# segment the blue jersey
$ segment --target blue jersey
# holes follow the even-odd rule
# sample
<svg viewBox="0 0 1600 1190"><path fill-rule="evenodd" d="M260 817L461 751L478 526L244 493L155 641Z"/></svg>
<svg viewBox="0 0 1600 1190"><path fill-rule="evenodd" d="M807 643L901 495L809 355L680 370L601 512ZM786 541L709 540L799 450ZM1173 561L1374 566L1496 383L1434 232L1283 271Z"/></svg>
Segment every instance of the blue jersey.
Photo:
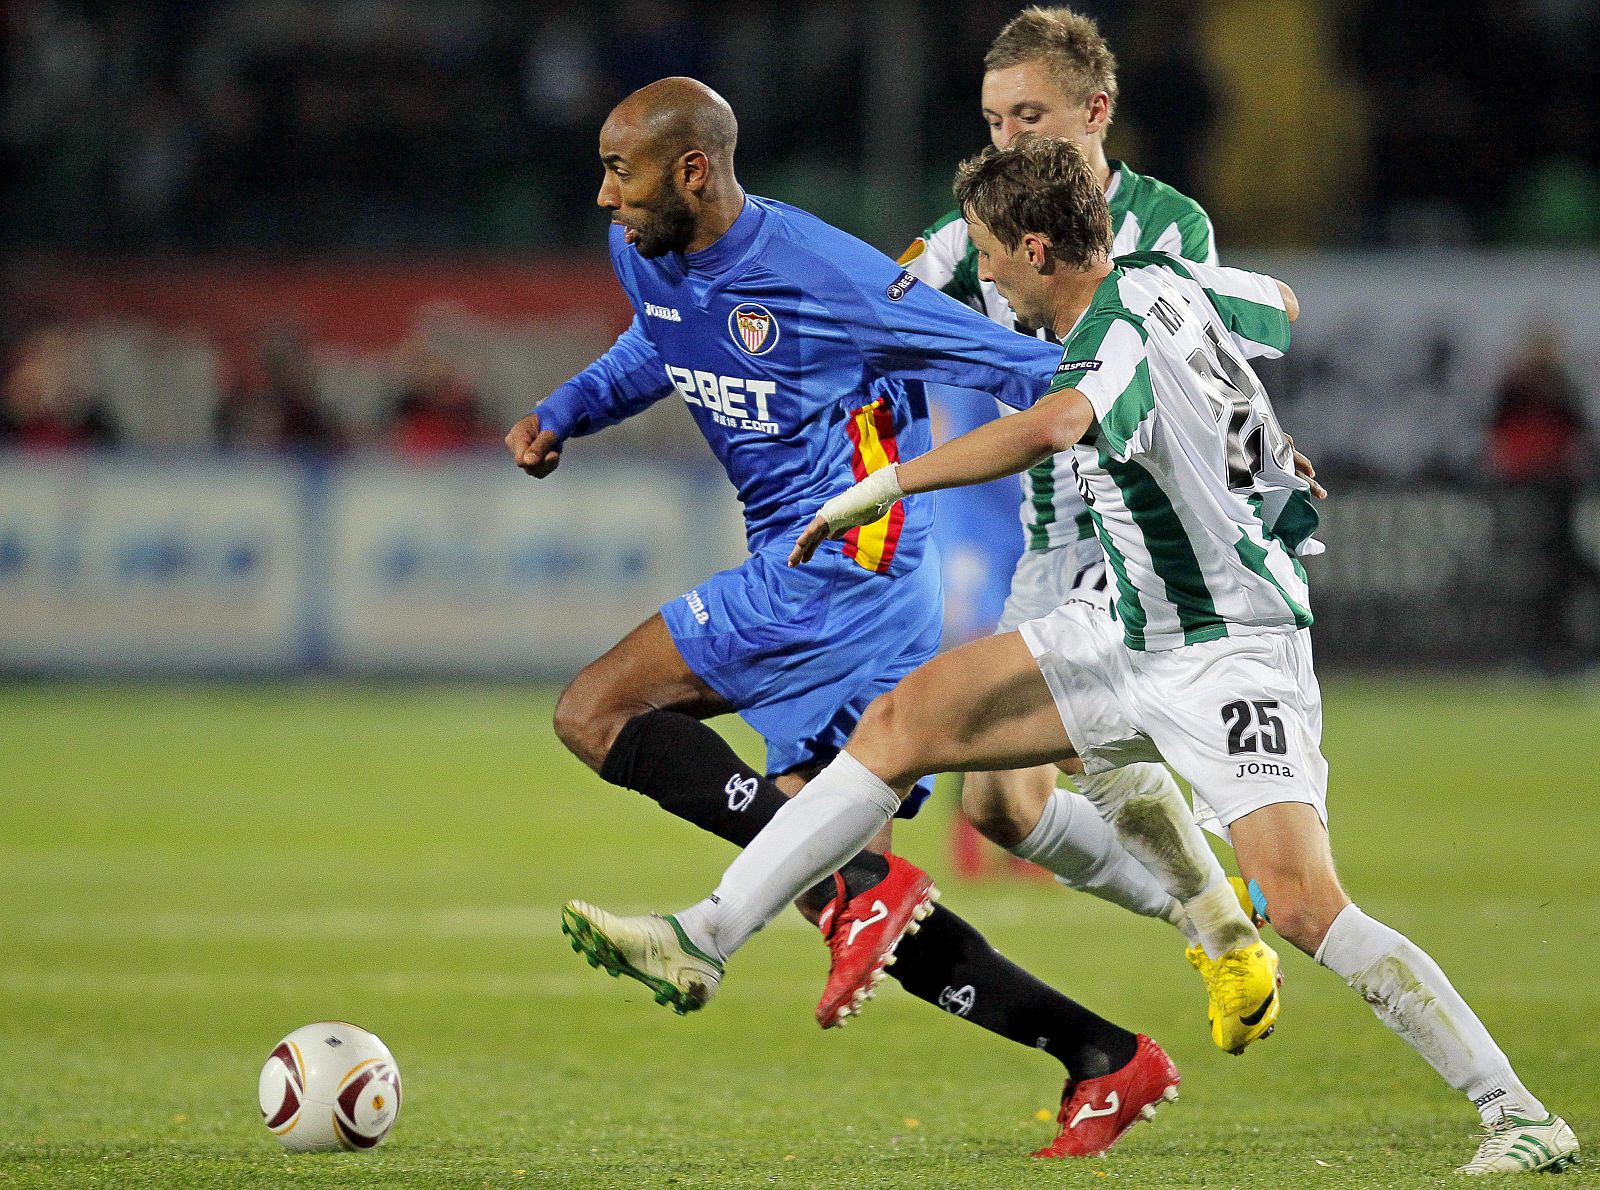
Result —
<svg viewBox="0 0 1600 1190"><path fill-rule="evenodd" d="M610 242L613 265L636 317L605 356L551 394L537 409L541 424L562 439L597 432L670 395L682 399L738 492L751 553L789 546L826 500L883 465L924 452L932 445L922 382L932 381L989 394L1015 408L1029 407L1049 386L1059 360L1059 348L1008 331L915 278L877 250L795 207L748 195L743 210L728 232L703 251L645 259L613 225ZM838 548L869 572L902 573L920 561L932 515L932 498L906 499L880 521L853 531Z"/></svg>

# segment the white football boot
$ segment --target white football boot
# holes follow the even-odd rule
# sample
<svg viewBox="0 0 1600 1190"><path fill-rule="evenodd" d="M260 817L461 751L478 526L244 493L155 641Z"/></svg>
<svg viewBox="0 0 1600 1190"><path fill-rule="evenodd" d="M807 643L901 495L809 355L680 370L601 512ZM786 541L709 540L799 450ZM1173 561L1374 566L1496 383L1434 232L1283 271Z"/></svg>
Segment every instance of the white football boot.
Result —
<svg viewBox="0 0 1600 1190"><path fill-rule="evenodd" d="M702 1008L715 992L724 971L721 963L695 946L672 916L646 915L621 918L583 901L568 901L562 912L562 931L570 937L573 949L585 955L592 967L602 967L612 976L626 975L650 987L657 1003L670 1006L680 1015Z"/></svg>
<svg viewBox="0 0 1600 1190"><path fill-rule="evenodd" d="M1494 1124L1484 1125L1485 1135L1474 1158L1455 1172L1471 1175L1544 1171L1558 1172L1578 1162L1579 1144L1571 1128L1558 1116L1551 1114L1542 1120L1533 1120L1502 1113Z"/></svg>

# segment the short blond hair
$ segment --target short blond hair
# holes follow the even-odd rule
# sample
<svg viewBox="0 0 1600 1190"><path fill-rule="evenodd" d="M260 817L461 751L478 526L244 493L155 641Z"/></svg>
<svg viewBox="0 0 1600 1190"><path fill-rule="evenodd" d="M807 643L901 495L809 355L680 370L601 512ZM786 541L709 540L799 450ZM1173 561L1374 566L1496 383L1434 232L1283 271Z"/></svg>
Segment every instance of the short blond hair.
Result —
<svg viewBox="0 0 1600 1190"><path fill-rule="evenodd" d="M1114 112L1118 95L1115 58L1093 19L1065 7L1029 6L1001 28L984 57L984 69L987 73L1037 61L1043 63L1061 92L1075 102L1085 102L1098 91L1107 93L1110 112Z"/></svg>
<svg viewBox="0 0 1600 1190"><path fill-rule="evenodd" d="M1071 267L1083 269L1112 250L1111 216L1097 176L1081 147L1074 141L1025 133L1003 150L992 146L960 164L953 189L964 218L980 221L1007 250L1014 252L1025 234L1039 234L1050 240L1050 255Z"/></svg>

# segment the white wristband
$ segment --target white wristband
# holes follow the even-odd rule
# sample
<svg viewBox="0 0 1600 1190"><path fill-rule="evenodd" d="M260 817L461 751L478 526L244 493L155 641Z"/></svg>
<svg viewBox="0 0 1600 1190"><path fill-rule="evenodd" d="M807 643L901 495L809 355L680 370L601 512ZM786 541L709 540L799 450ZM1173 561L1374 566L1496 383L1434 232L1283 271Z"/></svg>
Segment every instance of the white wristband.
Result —
<svg viewBox="0 0 1600 1190"><path fill-rule="evenodd" d="M834 534L875 521L886 515L893 504L906 496L898 481L898 462L875 471L843 493L831 499L824 504L819 514L827 524L830 534Z"/></svg>

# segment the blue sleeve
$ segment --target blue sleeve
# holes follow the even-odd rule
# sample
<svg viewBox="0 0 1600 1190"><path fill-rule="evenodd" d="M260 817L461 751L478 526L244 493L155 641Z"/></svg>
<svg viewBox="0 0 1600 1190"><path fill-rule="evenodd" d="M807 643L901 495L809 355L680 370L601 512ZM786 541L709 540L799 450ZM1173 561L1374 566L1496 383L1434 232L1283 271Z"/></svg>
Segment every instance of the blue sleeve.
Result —
<svg viewBox="0 0 1600 1190"><path fill-rule="evenodd" d="M554 431L560 440L592 434L637 414L673 390L662 361L643 328L638 315L606 353L574 378L557 387L534 411L540 417L540 428Z"/></svg>
<svg viewBox="0 0 1600 1190"><path fill-rule="evenodd" d="M846 326L871 371L879 375L919 379L990 394L1011 408L1029 408L1048 389L1061 356L1059 347L998 325L964 304L905 273L889 283L874 285L865 278L857 281L838 275L837 293L825 297Z"/></svg>

